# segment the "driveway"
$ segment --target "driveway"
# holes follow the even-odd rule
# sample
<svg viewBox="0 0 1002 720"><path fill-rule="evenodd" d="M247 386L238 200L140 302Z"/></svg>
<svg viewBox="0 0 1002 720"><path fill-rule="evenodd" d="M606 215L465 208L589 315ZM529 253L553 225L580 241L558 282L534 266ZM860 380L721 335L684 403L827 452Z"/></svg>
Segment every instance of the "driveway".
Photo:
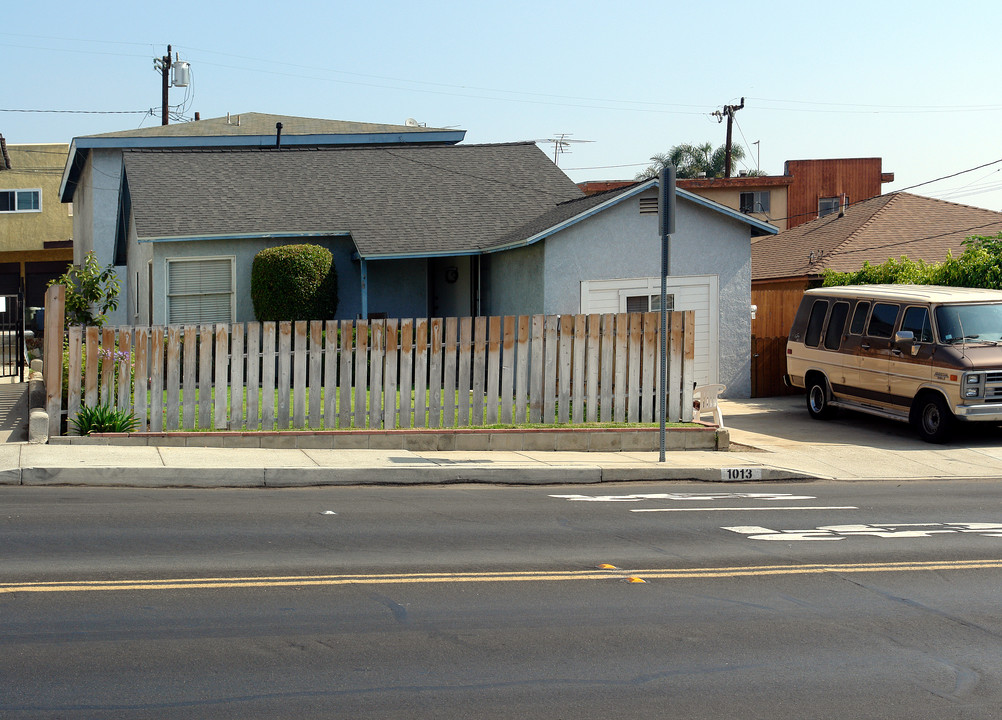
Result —
<svg viewBox="0 0 1002 720"><path fill-rule="evenodd" d="M733 453L763 453L762 462L822 476L844 479L1002 478L1002 429L998 425L975 423L961 425L953 441L944 445L933 445L920 440L909 425L849 411L840 411L836 417L827 421L812 420L807 412L803 395L760 398L719 401L725 424L729 429Z"/></svg>

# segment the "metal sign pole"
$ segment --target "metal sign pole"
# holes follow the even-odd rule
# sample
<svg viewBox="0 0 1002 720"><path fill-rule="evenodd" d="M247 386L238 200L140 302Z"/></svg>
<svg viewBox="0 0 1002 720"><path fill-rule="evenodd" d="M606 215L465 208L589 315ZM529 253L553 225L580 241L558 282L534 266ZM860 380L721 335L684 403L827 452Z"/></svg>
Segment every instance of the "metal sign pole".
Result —
<svg viewBox="0 0 1002 720"><path fill-rule="evenodd" d="M660 314L661 333L660 344L660 386L659 401L660 445L659 462L666 462L666 437L667 352L667 280L670 273L670 248L671 234L675 232L676 198L675 186L676 176L676 168L669 164L662 168L659 178L659 228L661 239L661 281Z"/></svg>

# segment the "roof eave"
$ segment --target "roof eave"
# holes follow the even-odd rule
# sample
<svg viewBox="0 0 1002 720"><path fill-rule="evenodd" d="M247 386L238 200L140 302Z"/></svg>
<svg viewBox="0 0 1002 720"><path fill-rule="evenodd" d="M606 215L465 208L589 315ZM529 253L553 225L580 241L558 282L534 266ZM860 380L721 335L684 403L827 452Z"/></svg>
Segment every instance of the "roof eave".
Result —
<svg viewBox="0 0 1002 720"><path fill-rule="evenodd" d="M204 235L173 235L137 236L137 242L144 243L189 242L223 240L268 239L310 238L325 237L350 237L352 232L345 230L337 230L335 231L289 231L254 233L223 233Z"/></svg>
<svg viewBox="0 0 1002 720"><path fill-rule="evenodd" d="M610 207L650 189L659 187L659 179L653 178L614 195L610 199L540 232L522 240L485 249L484 253L494 253L531 245L605 210ZM757 235L776 235L780 229L770 224L761 222L754 218L680 188L676 188L677 195L709 209L719 212L739 221L750 225Z"/></svg>
<svg viewBox="0 0 1002 720"><path fill-rule="evenodd" d="M76 187L71 188L78 176L76 159L79 153L81 165L91 149L159 149L182 148L271 147L276 146L276 134L270 133L266 135L230 135L208 136L198 135L162 137L130 136L103 137L99 136L85 136L74 138L71 143L60 187L60 198L62 202L70 202ZM430 130L419 132L364 133L336 133L301 135L283 135L280 143L284 146L298 146L383 145L417 143L456 145L465 138L466 130Z"/></svg>

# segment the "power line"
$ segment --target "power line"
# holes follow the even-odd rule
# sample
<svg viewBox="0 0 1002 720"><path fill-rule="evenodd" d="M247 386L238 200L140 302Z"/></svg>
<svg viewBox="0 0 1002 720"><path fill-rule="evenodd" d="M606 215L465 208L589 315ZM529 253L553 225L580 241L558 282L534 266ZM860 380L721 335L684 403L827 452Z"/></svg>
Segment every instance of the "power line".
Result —
<svg viewBox="0 0 1002 720"><path fill-rule="evenodd" d="M150 110L113 111L85 110L68 110L46 109L18 109L0 108L0 112L23 113L42 113L65 114L148 114Z"/></svg>

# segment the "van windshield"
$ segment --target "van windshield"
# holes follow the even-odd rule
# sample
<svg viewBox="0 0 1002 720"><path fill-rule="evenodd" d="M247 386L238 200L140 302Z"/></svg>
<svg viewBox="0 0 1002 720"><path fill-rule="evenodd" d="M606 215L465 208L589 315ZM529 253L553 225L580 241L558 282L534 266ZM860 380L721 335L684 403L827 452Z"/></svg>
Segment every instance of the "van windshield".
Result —
<svg viewBox="0 0 1002 720"><path fill-rule="evenodd" d="M942 305L936 308L935 314L939 336L942 343L947 344L966 342L974 342L997 343L1002 340L1002 303L984 303L967 305Z"/></svg>

